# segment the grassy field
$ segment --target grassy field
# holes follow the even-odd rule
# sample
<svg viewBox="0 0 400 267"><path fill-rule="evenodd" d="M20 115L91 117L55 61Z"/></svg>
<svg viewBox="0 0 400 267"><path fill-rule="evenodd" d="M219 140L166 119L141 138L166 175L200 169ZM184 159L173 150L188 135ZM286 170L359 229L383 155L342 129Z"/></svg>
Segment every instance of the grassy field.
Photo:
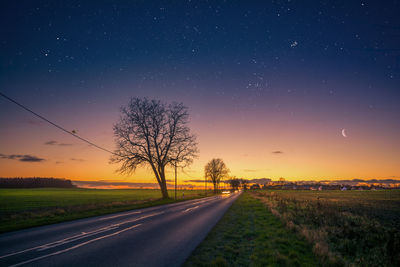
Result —
<svg viewBox="0 0 400 267"><path fill-rule="evenodd" d="M304 238L300 237L293 232L285 228L284 224L270 212L262 202L252 197L250 193L244 193L239 198L230 208L221 220L189 258L184 266L316 266L320 265L319 259L312 253L312 247Z"/></svg>
<svg viewBox="0 0 400 267"><path fill-rule="evenodd" d="M292 231L305 238L313 247L313 252L319 256L324 265L353 266L400 266L400 190L366 191L309 191L259 190L248 193L253 197L263 202L270 212Z"/></svg>
<svg viewBox="0 0 400 267"><path fill-rule="evenodd" d="M41 225L104 214L132 209L152 206L162 204L173 203L173 199L162 200L160 190L134 189L123 190L119 189L113 190L91 189L58 189L54 188L50 189L40 188L42 189L0 189L0 232L4 232ZM195 198L204 196L204 190L179 190L177 196L181 201L183 192L186 199ZM170 191L170 196L173 196L173 191Z"/></svg>

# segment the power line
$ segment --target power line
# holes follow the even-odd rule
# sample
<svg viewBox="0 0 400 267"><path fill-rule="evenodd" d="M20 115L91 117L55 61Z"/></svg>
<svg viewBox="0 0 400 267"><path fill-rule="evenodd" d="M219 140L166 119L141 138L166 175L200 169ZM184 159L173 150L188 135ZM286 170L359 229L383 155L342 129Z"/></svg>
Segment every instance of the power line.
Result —
<svg viewBox="0 0 400 267"><path fill-rule="evenodd" d="M35 112L23 105L11 98L4 94L5 93L0 92L0 96L4 97L6 99L22 108L27 111L31 113L37 117L43 120L57 128L79 139L84 142L88 143L88 144L93 146L106 152L110 153L114 155L119 155L115 153L98 145L97 145L90 141L84 138L83 138L72 132L67 130L63 127L49 120Z"/></svg>

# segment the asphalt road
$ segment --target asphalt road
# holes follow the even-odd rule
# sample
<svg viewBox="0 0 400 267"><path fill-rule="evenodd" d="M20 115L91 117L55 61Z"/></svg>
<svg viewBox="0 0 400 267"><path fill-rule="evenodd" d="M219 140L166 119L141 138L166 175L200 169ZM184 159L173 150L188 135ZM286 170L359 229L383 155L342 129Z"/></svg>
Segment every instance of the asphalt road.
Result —
<svg viewBox="0 0 400 267"><path fill-rule="evenodd" d="M180 266L224 214L240 193L236 193L229 195L217 196L198 199L171 204L111 214L12 232L0 235L0 266L105 266Z"/></svg>

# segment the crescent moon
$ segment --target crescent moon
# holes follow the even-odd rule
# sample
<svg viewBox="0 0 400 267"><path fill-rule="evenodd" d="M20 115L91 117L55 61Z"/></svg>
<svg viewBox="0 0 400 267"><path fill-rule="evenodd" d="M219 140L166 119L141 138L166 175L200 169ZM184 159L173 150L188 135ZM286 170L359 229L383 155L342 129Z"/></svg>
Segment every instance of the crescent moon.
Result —
<svg viewBox="0 0 400 267"><path fill-rule="evenodd" d="M346 138L347 136L345 130L346 129L342 129L341 134L342 132L342 136Z"/></svg>

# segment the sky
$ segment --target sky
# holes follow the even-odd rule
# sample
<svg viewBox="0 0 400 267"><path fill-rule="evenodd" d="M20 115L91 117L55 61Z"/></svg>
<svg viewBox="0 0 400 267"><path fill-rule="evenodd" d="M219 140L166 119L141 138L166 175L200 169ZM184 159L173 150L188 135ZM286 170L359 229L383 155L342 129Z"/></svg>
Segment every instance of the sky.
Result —
<svg viewBox="0 0 400 267"><path fill-rule="evenodd" d="M181 101L188 107L191 118L190 127L199 142L199 156L191 166L178 173L179 181L203 178L205 164L213 158L222 158L234 176L246 178L284 178L288 180L358 179L400 179L400 15L400 1L287 1L144 1L0 1L0 92L15 100L50 120L106 149L113 150L115 146L112 128L119 118L120 107L127 104L131 97L148 97L168 102ZM124 182L156 182L149 168L143 167L131 175L122 175L116 172L119 166L110 162L110 154L87 144L41 120L0 96L0 177L60 177L76 180L108 180ZM169 169L167 177L173 179L173 172Z"/></svg>

